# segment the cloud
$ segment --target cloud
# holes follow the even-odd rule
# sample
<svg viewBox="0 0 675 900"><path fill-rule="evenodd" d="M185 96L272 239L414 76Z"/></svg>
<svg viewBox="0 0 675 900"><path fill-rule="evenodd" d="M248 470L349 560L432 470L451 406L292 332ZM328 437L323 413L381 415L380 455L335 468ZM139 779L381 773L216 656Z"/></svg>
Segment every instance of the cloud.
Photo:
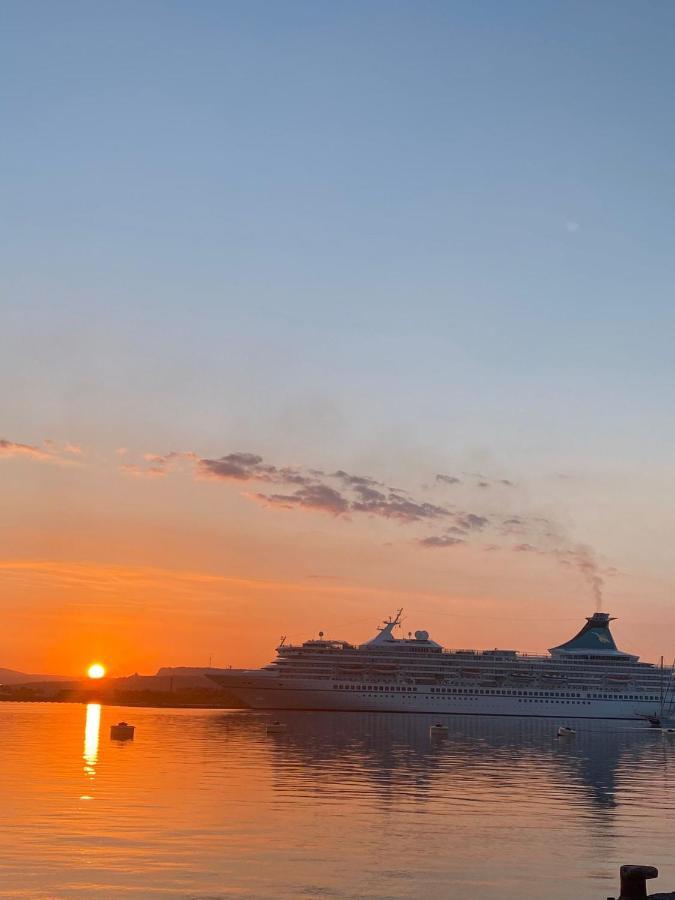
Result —
<svg viewBox="0 0 675 900"><path fill-rule="evenodd" d="M253 497L267 505L290 509L298 507L311 510L317 510L337 516L345 515L350 509L350 504L339 492L327 485L317 484L300 488L292 494L257 494Z"/></svg>
<svg viewBox="0 0 675 900"><path fill-rule="evenodd" d="M49 461L53 458L53 454L51 450L45 450L33 445L18 443L4 439L0 439L0 457L12 457L21 456L42 461Z"/></svg>
<svg viewBox="0 0 675 900"><path fill-rule="evenodd" d="M135 477L164 477L179 463L184 460L195 461L198 455L190 451L173 451L164 455L149 453L143 454L143 460L148 465L143 466L131 463L124 463L119 465L120 471ZM117 454L124 455L118 449Z"/></svg>
<svg viewBox="0 0 675 900"><path fill-rule="evenodd" d="M489 521L487 517L471 513L462 513L455 516L456 525L460 528L467 531L480 530L489 524Z"/></svg>
<svg viewBox="0 0 675 900"><path fill-rule="evenodd" d="M473 513L452 513L454 524L445 530L439 535L431 535L416 541L426 547L447 547L466 542L473 532L480 531L489 525L489 518Z"/></svg>
<svg viewBox="0 0 675 900"><path fill-rule="evenodd" d="M477 480L475 481L476 486L482 489L487 489L496 486L516 487L516 483L511 480L504 478L492 478L481 473L475 472L465 473L465 474Z"/></svg>
<svg viewBox="0 0 675 900"><path fill-rule="evenodd" d="M134 464L120 464L119 469L125 473L132 476L141 478L146 477L150 478L165 477L167 473L166 469L161 466L154 466L144 467Z"/></svg>
<svg viewBox="0 0 675 900"><path fill-rule="evenodd" d="M369 476L361 476L351 475L343 470L339 470L331 474L331 477L341 480L346 486L360 486L364 487L369 486L375 486L386 487L382 483ZM318 472L316 473L320 475L324 473Z"/></svg>
<svg viewBox="0 0 675 900"><path fill-rule="evenodd" d="M460 484L461 480L455 476L451 476L443 474L436 474L435 479L436 482L444 483L450 485Z"/></svg>
<svg viewBox="0 0 675 900"><path fill-rule="evenodd" d="M202 477L212 478L224 480L246 481L253 480L270 480L270 476L277 472L274 466L263 465L263 457L250 453L237 452L215 459L201 458L196 461L197 474Z"/></svg>
<svg viewBox="0 0 675 900"><path fill-rule="evenodd" d="M493 542L482 548L491 551L501 546L494 540L518 537L520 542L509 546L514 553L549 555L567 568L576 568L588 582L599 604L602 587L602 574L589 548L573 544L550 519L526 512L500 514L492 510L489 515L450 507L418 498L409 492L386 484L369 475L350 473L343 469L327 472L321 469L296 465L276 465L268 462L258 453L239 451L213 458L200 456L192 451L173 451L167 454L145 453L141 463L126 462L119 467L129 475L160 478L186 463L196 478L231 484L260 483L269 489L244 492L244 496L271 509L301 510L326 514L347 520L360 515L392 521L408 526L436 523L444 526L439 533L413 538L418 545L428 548L447 548L477 540L478 535L487 533ZM466 473L465 489L482 491L494 487L516 488L517 484L506 478L495 479L478 472ZM6 453L37 453L49 457L49 451L3 442L0 447ZM435 477L435 484L454 485L461 482L456 476L439 473ZM500 502L500 493L490 493L491 508Z"/></svg>
<svg viewBox="0 0 675 900"><path fill-rule="evenodd" d="M345 515L356 513L407 523L446 517L451 514L443 507L431 503L417 501L400 489L390 488L370 476L352 475L342 469L327 475L318 470L302 470L290 467L279 468L271 466L262 467L262 458L256 457L256 462L247 469L247 477L254 477L258 480L300 485L299 489L292 493L255 494L254 498L268 505L289 508L299 507L327 512L333 515ZM341 491L326 483L330 479L340 481Z"/></svg>
<svg viewBox="0 0 675 900"><path fill-rule="evenodd" d="M251 482L298 487L294 492L249 493L245 495L270 507L311 509L339 516L357 513L408 523L450 517L450 511L442 506L414 499L404 490L390 487L368 475L355 475L340 469L328 474L319 469L294 466L278 466L266 463L261 455L249 452L236 452L217 458L203 458L191 453L174 453L164 456L157 454L145 454L145 462L152 464L145 468L128 464L120 467L130 474L162 474L167 471L171 462L179 458L190 458L193 462L195 475L200 478L226 482ZM333 486L330 481L339 482L340 490Z"/></svg>
<svg viewBox="0 0 675 900"><path fill-rule="evenodd" d="M82 451L79 446L72 444L66 444L61 450L55 441L45 438L43 447L11 441L6 439L0 439L0 458L8 458L15 457L34 460L40 462L48 462L56 464L76 464L71 455L81 455Z"/></svg>
<svg viewBox="0 0 675 900"><path fill-rule="evenodd" d="M417 543L422 546L428 548L445 548L452 547L466 543L463 539L451 536L451 535L433 535L418 539Z"/></svg>
<svg viewBox="0 0 675 900"><path fill-rule="evenodd" d="M450 511L441 506L426 502L418 502L409 498L394 490L390 490L386 493L362 486L357 486L356 491L358 498L351 503L351 510L385 518L398 520L402 522L412 522L449 517Z"/></svg>

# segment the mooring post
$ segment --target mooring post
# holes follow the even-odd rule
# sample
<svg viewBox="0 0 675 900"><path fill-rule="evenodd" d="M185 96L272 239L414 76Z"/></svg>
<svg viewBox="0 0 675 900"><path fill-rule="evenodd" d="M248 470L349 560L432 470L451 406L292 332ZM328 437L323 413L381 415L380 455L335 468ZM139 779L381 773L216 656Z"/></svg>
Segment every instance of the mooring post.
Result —
<svg viewBox="0 0 675 900"><path fill-rule="evenodd" d="M620 880L621 892L618 900L643 900L647 899L646 880L658 877L658 869L652 866L628 865L623 865L620 869ZM613 898L608 898L608 900L613 900Z"/></svg>

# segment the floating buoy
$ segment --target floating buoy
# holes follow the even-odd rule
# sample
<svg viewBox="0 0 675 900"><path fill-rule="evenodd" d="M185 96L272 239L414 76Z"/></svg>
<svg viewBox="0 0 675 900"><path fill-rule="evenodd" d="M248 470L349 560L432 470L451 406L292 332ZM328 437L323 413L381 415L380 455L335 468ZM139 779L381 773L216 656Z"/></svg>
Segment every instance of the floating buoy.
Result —
<svg viewBox="0 0 675 900"><path fill-rule="evenodd" d="M558 728L557 737L570 737L576 734L575 730L567 726L562 726Z"/></svg>
<svg viewBox="0 0 675 900"><path fill-rule="evenodd" d="M447 736L449 732L448 727L440 723L436 723L429 727L429 736L432 738L442 738Z"/></svg>
<svg viewBox="0 0 675 900"><path fill-rule="evenodd" d="M266 725L266 732L269 734L284 733L286 730L286 724L276 721Z"/></svg>
<svg viewBox="0 0 675 900"><path fill-rule="evenodd" d="M110 734L111 739L120 740L129 740L133 739L135 730L135 726L134 726L122 721L121 723L111 725Z"/></svg>

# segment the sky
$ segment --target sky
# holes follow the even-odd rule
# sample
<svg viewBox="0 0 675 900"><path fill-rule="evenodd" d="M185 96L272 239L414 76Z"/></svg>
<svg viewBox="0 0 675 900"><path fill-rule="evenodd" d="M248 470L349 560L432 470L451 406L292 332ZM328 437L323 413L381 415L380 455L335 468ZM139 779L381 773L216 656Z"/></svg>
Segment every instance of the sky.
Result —
<svg viewBox="0 0 675 900"><path fill-rule="evenodd" d="M325 633L365 641L383 617L404 606L404 629L426 628L446 646L545 649L570 636L598 604L615 616L619 643L650 658L675 653L668 629L675 625L673 462L675 214L675 8L668 2L340 2L45 2L9 0L0 8L0 498L0 665L34 671L81 672L94 657L119 674L173 665L257 665L269 660L281 634L295 641Z"/></svg>

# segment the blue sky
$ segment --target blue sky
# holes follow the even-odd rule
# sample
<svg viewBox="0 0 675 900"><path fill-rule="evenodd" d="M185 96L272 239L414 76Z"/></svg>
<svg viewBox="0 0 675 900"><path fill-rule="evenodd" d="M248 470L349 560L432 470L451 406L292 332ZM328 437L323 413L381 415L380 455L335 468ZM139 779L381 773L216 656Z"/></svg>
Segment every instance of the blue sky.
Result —
<svg viewBox="0 0 675 900"><path fill-rule="evenodd" d="M363 465L376 475L422 479L440 467L485 463L500 474L535 479L570 470L588 481L542 503L566 503L570 528L613 558L634 546L629 533L614 541L605 520L638 522L658 509L660 536L674 523L663 503L663 485L672 483L674 278L675 8L667 2L340 2L28 2L5 2L0 13L3 142L0 173L3 319L0 360L6 438L35 444L45 437L88 444L103 455L122 445L140 452L196 449L206 455L248 450L316 466ZM666 555L658 537L640 557L643 566Z"/></svg>
<svg viewBox="0 0 675 900"><path fill-rule="evenodd" d="M265 358L258 377L267 382L287 353L334 364L330 387L338 391L375 375L410 348L390 376L407 396L406 374L428 365L426 345L431 336L435 379L450 384L467 372L466 392L481 394L480 376L543 380L558 396L560 376L614 378L652 378L657 392L673 370L670 350L673 114L671 94L674 11L666 4L413 3L38 4L28 2L4 6L5 133L3 198L9 296L19 310L18 345L24 349L26 304L49 330L79 331L80 352L64 338L75 374L103 349L121 364L136 334L164 359L213 365L216 374L234 375L219 349L243 342Z"/></svg>

